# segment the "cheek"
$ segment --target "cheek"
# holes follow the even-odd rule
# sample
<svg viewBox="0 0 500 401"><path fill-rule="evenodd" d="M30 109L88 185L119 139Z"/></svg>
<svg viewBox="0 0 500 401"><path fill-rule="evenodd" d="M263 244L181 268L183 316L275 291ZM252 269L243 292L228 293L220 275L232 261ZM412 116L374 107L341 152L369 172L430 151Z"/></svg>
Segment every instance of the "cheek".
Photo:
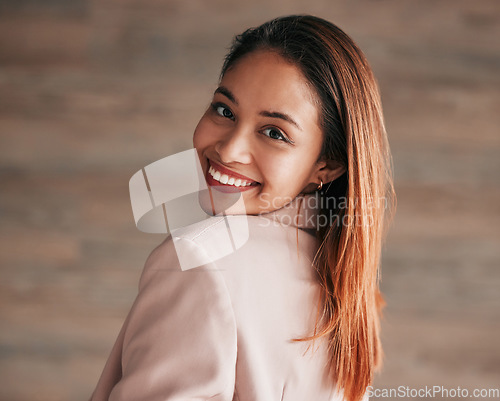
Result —
<svg viewBox="0 0 500 401"><path fill-rule="evenodd" d="M203 123L203 117L198 124L194 132L193 137L193 145L196 149L200 149L203 145L204 140L203 142L204 137L203 132L204 132Z"/></svg>
<svg viewBox="0 0 500 401"><path fill-rule="evenodd" d="M273 190L280 191L291 192L296 191L298 187L300 192L307 183L313 164L313 160L307 160L301 155L290 154L279 157L263 157L261 161L262 171L266 172L265 176L267 183ZM307 168L310 164L311 168Z"/></svg>
<svg viewBox="0 0 500 401"><path fill-rule="evenodd" d="M201 149L206 147L210 145L215 139L215 135L213 127L208 118L204 115L200 120L194 132L193 137L193 146L197 149Z"/></svg>

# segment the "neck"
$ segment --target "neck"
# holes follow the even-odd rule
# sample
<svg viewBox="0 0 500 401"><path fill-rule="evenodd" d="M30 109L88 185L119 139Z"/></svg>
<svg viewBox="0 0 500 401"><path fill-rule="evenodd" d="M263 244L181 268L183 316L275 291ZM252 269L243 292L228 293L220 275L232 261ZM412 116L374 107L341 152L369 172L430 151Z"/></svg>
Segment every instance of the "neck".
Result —
<svg viewBox="0 0 500 401"><path fill-rule="evenodd" d="M317 226L317 220L319 204L319 194L317 192L310 194L301 194L285 206L272 212L261 214L262 217L266 217L278 222L283 225L287 226L292 226L304 229L312 230L316 230Z"/></svg>

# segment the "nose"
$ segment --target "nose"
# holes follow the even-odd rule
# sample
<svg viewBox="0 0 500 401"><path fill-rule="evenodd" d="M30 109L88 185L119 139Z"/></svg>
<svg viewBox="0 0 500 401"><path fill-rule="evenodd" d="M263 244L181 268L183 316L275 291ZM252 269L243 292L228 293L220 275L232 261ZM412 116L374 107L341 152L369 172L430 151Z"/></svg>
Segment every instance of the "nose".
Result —
<svg viewBox="0 0 500 401"><path fill-rule="evenodd" d="M223 137L219 139L215 146L215 150L219 156L222 163L229 164L233 163L250 164L252 158L251 136L249 131L241 127L235 128L225 133Z"/></svg>

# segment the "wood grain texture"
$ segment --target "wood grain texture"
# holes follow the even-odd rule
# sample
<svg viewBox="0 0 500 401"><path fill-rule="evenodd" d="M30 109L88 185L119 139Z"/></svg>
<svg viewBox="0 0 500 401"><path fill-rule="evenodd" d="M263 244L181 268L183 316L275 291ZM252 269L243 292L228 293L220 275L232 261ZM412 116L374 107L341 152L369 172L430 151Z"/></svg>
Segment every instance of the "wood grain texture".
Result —
<svg viewBox="0 0 500 401"><path fill-rule="evenodd" d="M384 250L382 285L388 303L383 326L385 369L376 379L377 387L441 385L473 388L498 386L500 371L500 157L500 49L500 3L492 1L404 1L396 0L236 2L224 0L210 1L60 1L4 0L0 7L0 400L86 400L93 389L119 329L133 301L144 260L162 237L140 233L134 226L128 195L128 179L140 168L167 155L190 148L192 133L215 87L222 58L233 34L278 15L307 12L332 20L351 34L368 56L381 85L388 130L394 157L398 211Z"/></svg>

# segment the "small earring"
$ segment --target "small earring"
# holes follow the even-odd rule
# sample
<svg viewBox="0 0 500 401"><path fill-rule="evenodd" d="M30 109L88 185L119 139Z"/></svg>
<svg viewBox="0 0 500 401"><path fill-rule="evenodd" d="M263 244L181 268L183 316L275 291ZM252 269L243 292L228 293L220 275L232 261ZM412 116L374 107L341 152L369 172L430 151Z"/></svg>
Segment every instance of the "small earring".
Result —
<svg viewBox="0 0 500 401"><path fill-rule="evenodd" d="M318 191L322 189L323 185L323 182L320 178L320 183L317 188Z"/></svg>

